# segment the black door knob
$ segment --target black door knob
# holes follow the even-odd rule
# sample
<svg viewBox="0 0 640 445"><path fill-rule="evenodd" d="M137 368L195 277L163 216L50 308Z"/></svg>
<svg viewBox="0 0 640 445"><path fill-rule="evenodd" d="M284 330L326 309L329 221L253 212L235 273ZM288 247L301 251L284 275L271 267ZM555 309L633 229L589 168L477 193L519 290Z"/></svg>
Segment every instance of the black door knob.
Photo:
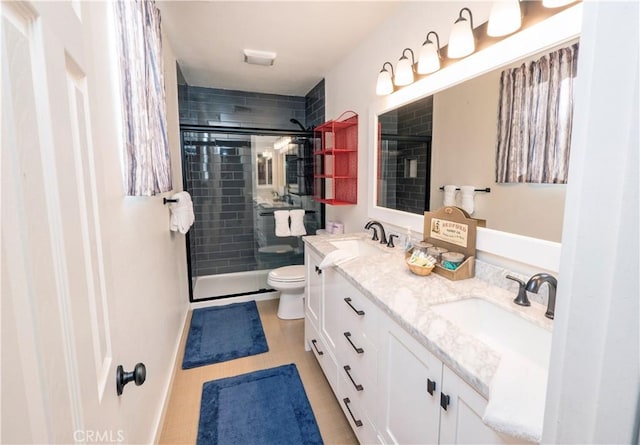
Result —
<svg viewBox="0 0 640 445"><path fill-rule="evenodd" d="M123 365L118 365L116 373L116 378L117 394L118 396L122 395L124 387L128 382L134 381L137 387L138 386L142 385L146 379L146 366L142 363L135 364L134 371L128 372L124 371Z"/></svg>

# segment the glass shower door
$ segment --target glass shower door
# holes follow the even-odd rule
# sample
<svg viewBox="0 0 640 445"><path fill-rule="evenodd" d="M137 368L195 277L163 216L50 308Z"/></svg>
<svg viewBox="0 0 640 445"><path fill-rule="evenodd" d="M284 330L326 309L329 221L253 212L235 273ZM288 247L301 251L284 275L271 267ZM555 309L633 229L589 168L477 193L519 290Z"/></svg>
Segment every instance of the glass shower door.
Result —
<svg viewBox="0 0 640 445"><path fill-rule="evenodd" d="M303 243L300 236L276 237L274 212L280 210L305 209L304 222L307 233L315 233L320 221L320 208L307 193L310 179L305 177L305 151L310 145L305 137L257 134L239 134L208 131L183 131L183 166L185 189L191 193L194 205L195 222L188 236L189 260L193 291L193 300L199 300L263 292L268 289L266 278L270 269L286 265L303 263Z"/></svg>

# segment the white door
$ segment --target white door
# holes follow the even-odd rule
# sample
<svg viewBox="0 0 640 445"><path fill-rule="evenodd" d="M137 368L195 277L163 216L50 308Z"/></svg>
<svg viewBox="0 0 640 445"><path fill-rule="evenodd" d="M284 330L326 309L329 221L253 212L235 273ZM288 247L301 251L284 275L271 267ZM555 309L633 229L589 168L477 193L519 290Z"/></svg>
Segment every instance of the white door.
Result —
<svg viewBox="0 0 640 445"><path fill-rule="evenodd" d="M29 442L44 443L111 442L127 441L118 427L118 403L113 378L115 365L110 330L113 320L109 316L104 275L101 232L99 220L89 104L87 89L85 42L90 41L91 29L84 23L83 10L86 5L78 1L30 3L1 2L2 76L2 344L2 443Z"/></svg>

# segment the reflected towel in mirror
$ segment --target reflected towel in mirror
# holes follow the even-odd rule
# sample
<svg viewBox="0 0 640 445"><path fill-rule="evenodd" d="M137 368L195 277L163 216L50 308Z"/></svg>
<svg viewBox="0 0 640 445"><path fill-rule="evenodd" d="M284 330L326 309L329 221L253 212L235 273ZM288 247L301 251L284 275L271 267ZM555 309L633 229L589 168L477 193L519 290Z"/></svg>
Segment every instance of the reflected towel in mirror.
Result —
<svg viewBox="0 0 640 445"><path fill-rule="evenodd" d="M444 188L444 192L443 205L447 207L452 206L456 206L456 191L458 187L457 185L445 185Z"/></svg>

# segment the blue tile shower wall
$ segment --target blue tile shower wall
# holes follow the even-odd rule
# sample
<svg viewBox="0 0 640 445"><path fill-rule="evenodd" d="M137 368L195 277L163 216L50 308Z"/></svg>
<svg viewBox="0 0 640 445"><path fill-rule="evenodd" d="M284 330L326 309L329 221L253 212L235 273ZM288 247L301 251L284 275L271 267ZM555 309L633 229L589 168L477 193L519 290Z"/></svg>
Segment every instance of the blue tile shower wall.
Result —
<svg viewBox="0 0 640 445"><path fill-rule="evenodd" d="M306 128L318 126L326 121L325 114L325 82L324 79L309 91L305 97L305 122Z"/></svg>
<svg viewBox="0 0 640 445"><path fill-rule="evenodd" d="M198 276L255 270L256 266L253 207L253 181L251 169L251 150L250 137L226 135L224 140L232 140L231 144L217 144L198 142L185 143L185 178L187 189L192 193L196 221L190 236L192 276ZM318 119L320 123L324 121L324 82L320 83L310 91L311 97L286 96L178 85L180 123L184 125L203 125L207 126L299 130L298 126L290 122L291 117L297 119L308 127L307 113L311 113L311 120Z"/></svg>
<svg viewBox="0 0 640 445"><path fill-rule="evenodd" d="M193 276L197 276L256 270L256 259L254 253L251 158L251 141L243 142L240 137L222 137L225 141L216 146L196 140L185 144L187 189L192 195L194 205L195 221L190 237Z"/></svg>
<svg viewBox="0 0 640 445"><path fill-rule="evenodd" d="M304 124L305 118L305 97L288 96L208 88L180 85L178 91L180 124L186 124L249 128L284 129L299 130L299 127L290 122L291 117L297 119Z"/></svg>
<svg viewBox="0 0 640 445"><path fill-rule="evenodd" d="M398 144L398 149L402 158L417 160L417 177L413 178L405 177L404 172L404 162L398 162L397 181L397 210L421 214L425 210L425 196L429 193L428 186L430 180L428 156L430 149L430 143L403 142ZM433 96L429 96L421 100L400 108L398 119L398 134L432 137Z"/></svg>

